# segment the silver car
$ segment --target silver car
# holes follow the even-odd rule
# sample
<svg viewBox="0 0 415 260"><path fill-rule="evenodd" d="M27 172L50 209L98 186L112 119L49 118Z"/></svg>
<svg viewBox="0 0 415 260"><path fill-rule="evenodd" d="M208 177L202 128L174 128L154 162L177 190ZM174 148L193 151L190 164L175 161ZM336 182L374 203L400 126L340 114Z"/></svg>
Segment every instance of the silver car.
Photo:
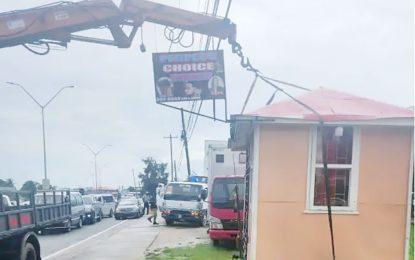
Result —
<svg viewBox="0 0 415 260"><path fill-rule="evenodd" d="M144 209L143 205L140 200L139 200L134 197L126 197L128 198L121 199L121 200L118 204L114 215L117 220L121 219L130 218L138 218L144 215Z"/></svg>
<svg viewBox="0 0 415 260"><path fill-rule="evenodd" d="M100 221L103 217L102 206L100 205L102 204L97 201L95 196L91 195L84 195L83 198L84 203L85 207L85 215L84 217L85 223L92 224L93 224L98 221Z"/></svg>

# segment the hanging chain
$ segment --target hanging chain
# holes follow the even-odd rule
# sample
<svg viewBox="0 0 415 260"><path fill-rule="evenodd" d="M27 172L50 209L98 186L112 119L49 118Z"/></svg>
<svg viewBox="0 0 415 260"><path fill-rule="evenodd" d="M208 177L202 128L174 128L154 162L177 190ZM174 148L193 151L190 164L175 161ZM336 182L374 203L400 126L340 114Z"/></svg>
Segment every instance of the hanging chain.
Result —
<svg viewBox="0 0 415 260"><path fill-rule="evenodd" d="M243 55L242 47L239 43L234 40L229 39L229 42L232 48L232 52L236 54L240 59L240 64L241 66L249 71L253 72L257 75L259 74L259 70L258 70L251 65L249 58L245 57L244 53Z"/></svg>

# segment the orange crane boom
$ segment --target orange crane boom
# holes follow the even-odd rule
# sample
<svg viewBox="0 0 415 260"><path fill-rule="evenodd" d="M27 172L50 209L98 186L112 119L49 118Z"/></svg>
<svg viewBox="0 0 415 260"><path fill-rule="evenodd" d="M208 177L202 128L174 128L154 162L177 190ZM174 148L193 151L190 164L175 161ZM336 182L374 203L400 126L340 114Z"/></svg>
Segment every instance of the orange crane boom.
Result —
<svg viewBox="0 0 415 260"><path fill-rule="evenodd" d="M138 28L146 21L158 24L177 28L224 39L229 38L234 39L236 34L236 26L227 19L223 19L181 9L145 0L123 0L118 8L111 0L85 0L78 2L60 2L29 9L0 13L0 48L35 43L33 44L51 43L65 46L72 40L117 46L121 48L129 48ZM101 27L109 28L113 38L112 40L76 35L74 33ZM133 27L127 36L122 27L126 25Z"/></svg>

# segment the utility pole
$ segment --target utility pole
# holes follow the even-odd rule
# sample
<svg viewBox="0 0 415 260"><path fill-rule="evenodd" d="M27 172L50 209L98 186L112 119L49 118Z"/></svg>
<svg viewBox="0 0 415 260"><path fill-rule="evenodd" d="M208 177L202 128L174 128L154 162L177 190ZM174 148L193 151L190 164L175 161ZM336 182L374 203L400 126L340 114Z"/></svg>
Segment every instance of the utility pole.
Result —
<svg viewBox="0 0 415 260"><path fill-rule="evenodd" d="M173 163L173 156L172 141L173 137L175 139L179 137L175 136L174 137L170 134L168 137L164 137L164 138L168 138L170 143L170 158L171 174L171 181L173 181L174 177L174 171L173 173L174 168Z"/></svg>
<svg viewBox="0 0 415 260"><path fill-rule="evenodd" d="M88 148L89 151L93 154L94 158L94 166L95 184L95 189L98 190L98 180L97 163L97 156L106 148L111 146L113 145L107 145L103 146L100 150L96 151L95 152L92 148L85 144L83 144L84 146Z"/></svg>
<svg viewBox="0 0 415 260"><path fill-rule="evenodd" d="M181 114L182 126L183 130L182 131L182 135L181 137L184 143L185 149L186 158L187 166L187 171L189 177L191 174L190 164L189 157L188 147L187 136L185 125L184 116L184 112L182 107L181 110Z"/></svg>
<svg viewBox="0 0 415 260"><path fill-rule="evenodd" d="M43 105L39 102L21 85L17 83L13 82L6 82L6 84L19 87L27 95L41 108L42 126L43 148L43 154L44 174L44 178L42 181L42 189L47 190L51 189L50 188L50 180L48 179L47 172L47 165L46 148L46 144L45 121L45 117L44 113L45 109L62 91L67 88L74 88L74 86L67 86L63 87L58 91Z"/></svg>

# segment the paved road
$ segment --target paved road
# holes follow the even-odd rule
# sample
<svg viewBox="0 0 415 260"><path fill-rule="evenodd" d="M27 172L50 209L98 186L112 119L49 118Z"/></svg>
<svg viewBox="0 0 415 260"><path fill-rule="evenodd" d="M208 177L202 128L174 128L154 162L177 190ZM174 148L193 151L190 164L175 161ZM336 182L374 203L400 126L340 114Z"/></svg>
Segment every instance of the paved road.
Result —
<svg viewBox="0 0 415 260"><path fill-rule="evenodd" d="M168 227L164 225L154 226L143 217L138 219L118 221L114 219L105 219L101 222L93 225L87 225L80 229L73 230L69 233L58 233L39 236L42 253L42 259L57 259L61 260L70 259L138 259L143 259L147 250L169 246L177 246L198 243L207 239L206 228L183 226Z"/></svg>
<svg viewBox="0 0 415 260"><path fill-rule="evenodd" d="M50 255L62 249L74 244L91 236L115 225L121 222L117 221L113 218L106 218L99 222L93 225L84 225L81 229L77 229L73 228L71 232L67 233L56 231L51 232L46 235L42 235L38 236L41 246L41 250L42 258Z"/></svg>

